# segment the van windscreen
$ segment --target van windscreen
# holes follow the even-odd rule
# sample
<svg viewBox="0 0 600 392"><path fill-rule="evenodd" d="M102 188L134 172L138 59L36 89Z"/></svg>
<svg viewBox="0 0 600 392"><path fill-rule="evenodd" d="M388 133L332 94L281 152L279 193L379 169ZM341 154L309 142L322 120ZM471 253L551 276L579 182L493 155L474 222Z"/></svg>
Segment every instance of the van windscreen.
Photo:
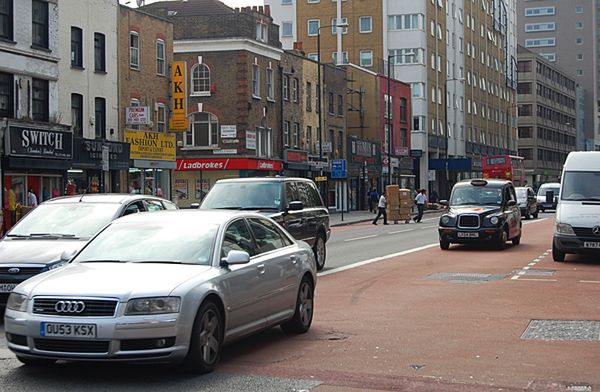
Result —
<svg viewBox="0 0 600 392"><path fill-rule="evenodd" d="M600 172L584 171L571 171L564 173L561 196L561 200L580 201L600 201Z"/></svg>

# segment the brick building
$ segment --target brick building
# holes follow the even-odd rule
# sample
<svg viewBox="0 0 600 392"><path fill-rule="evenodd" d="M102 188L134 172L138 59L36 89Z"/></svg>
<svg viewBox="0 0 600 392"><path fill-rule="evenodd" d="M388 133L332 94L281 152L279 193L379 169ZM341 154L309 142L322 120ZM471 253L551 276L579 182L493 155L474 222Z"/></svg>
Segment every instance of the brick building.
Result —
<svg viewBox="0 0 600 392"><path fill-rule="evenodd" d="M190 0L186 2L158 2L147 5L142 9L167 18L174 23L174 61L185 61L187 73L187 111L189 126L187 131L177 135L177 169L174 182L180 205L184 206L200 201L216 180L223 178L257 176L279 173L282 168L282 134L279 101L281 92L279 65L283 53L279 39L278 26L274 25L267 9L260 7L233 9L216 0Z"/></svg>
<svg viewBox="0 0 600 392"><path fill-rule="evenodd" d="M118 48L117 53L119 72L119 117L118 128L125 141L130 144L130 157L132 161L132 167L128 168L126 177L122 182L128 185L122 189L135 193L153 194L167 198L171 198L171 172L175 167L175 135L169 133L169 114L170 110L169 93L170 66L173 60L173 25L169 20L148 13L142 10L120 6L118 14Z"/></svg>

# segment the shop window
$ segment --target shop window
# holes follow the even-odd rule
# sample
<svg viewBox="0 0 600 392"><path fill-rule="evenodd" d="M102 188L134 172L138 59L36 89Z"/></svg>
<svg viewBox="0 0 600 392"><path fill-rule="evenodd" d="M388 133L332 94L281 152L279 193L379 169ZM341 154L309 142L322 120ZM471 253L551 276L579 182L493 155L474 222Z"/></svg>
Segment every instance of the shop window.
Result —
<svg viewBox="0 0 600 392"><path fill-rule="evenodd" d="M196 94L201 95L206 94L210 94L210 70L208 66L204 64L196 64L192 70L192 94Z"/></svg>
<svg viewBox="0 0 600 392"><path fill-rule="evenodd" d="M49 120L49 84L48 80L38 79L33 79L32 86L32 115L34 120L48 122Z"/></svg>
<svg viewBox="0 0 600 392"><path fill-rule="evenodd" d="M185 145L191 147L218 147L218 119L214 114L203 112L193 114L190 123L190 127L185 136Z"/></svg>

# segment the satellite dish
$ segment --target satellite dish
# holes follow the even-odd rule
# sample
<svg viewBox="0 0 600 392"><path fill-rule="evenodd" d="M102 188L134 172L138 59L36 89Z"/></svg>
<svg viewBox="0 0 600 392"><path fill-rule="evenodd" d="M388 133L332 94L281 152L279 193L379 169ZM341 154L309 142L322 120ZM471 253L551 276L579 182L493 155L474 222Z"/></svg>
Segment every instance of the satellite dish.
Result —
<svg viewBox="0 0 600 392"><path fill-rule="evenodd" d="M144 5L144 1L146 0L136 0L137 6L140 7Z"/></svg>

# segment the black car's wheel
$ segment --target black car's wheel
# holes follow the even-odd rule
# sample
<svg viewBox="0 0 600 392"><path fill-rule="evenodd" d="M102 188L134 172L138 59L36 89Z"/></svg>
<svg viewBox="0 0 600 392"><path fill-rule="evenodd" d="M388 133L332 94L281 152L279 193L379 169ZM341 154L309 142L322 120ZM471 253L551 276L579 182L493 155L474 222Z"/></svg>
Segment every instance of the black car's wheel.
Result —
<svg viewBox="0 0 600 392"><path fill-rule="evenodd" d="M323 269L325 265L326 257L326 248L324 236L321 234L319 234L316 239L315 243L313 246L313 251L316 261L316 266L319 271Z"/></svg>
<svg viewBox="0 0 600 392"><path fill-rule="evenodd" d="M213 371L219 361L221 353L223 340L223 321L221 313L219 309L215 303L211 301L206 301L200 308L197 314L193 326L189 350L184 365L185 370L201 374Z"/></svg>
<svg viewBox="0 0 600 392"><path fill-rule="evenodd" d="M521 234L520 234L516 237L512 238L512 240L511 240L513 245L519 245L521 241Z"/></svg>
<svg viewBox="0 0 600 392"><path fill-rule="evenodd" d="M502 232L498 240L497 245L497 249L500 250L504 250L506 247L506 243L508 240L508 235L506 230L502 230Z"/></svg>
<svg viewBox="0 0 600 392"><path fill-rule="evenodd" d="M565 260L566 254L558 249L553 240L552 252L553 260L556 262L564 262Z"/></svg>
<svg viewBox="0 0 600 392"><path fill-rule="evenodd" d="M56 360L40 358L35 358L27 357L19 355L16 355L17 359L23 364L27 366L36 367L42 367L54 365L56 362Z"/></svg>
<svg viewBox="0 0 600 392"><path fill-rule="evenodd" d="M304 277L301 282L298 292L295 310L295 312L291 320L280 325L285 332L292 333L304 333L308 331L312 322L314 310L314 286L309 278Z"/></svg>
<svg viewBox="0 0 600 392"><path fill-rule="evenodd" d="M440 248L443 250L448 250L450 246L450 242L448 241L440 240Z"/></svg>

